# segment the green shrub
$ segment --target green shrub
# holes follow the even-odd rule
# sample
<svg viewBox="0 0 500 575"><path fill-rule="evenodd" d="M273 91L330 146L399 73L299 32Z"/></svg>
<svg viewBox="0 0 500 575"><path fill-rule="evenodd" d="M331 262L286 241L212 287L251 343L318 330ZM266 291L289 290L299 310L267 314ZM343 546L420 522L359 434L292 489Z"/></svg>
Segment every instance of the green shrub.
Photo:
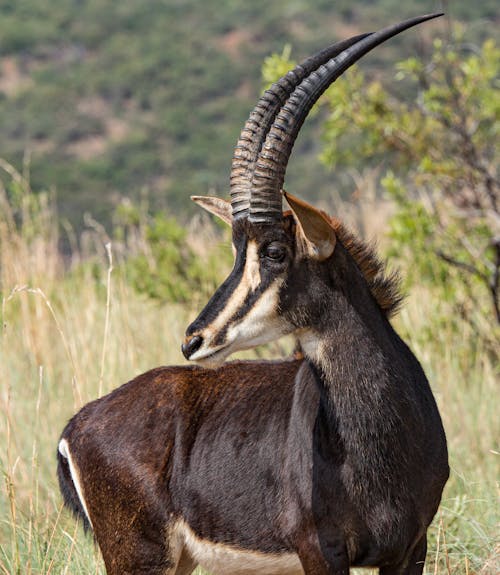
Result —
<svg viewBox="0 0 500 575"><path fill-rule="evenodd" d="M228 268L230 261L230 252L220 250L216 239L214 246L195 251L190 243L186 229L179 224L177 220L161 212L149 216L143 208L138 208L131 204L122 204L117 213L118 225L115 229L115 238L128 244L127 254L122 265L122 270L135 289L140 293L162 302L176 302L183 303L208 299L219 284ZM214 236L210 224L203 224L198 231L201 237L207 235L207 243L213 242L208 236Z"/></svg>

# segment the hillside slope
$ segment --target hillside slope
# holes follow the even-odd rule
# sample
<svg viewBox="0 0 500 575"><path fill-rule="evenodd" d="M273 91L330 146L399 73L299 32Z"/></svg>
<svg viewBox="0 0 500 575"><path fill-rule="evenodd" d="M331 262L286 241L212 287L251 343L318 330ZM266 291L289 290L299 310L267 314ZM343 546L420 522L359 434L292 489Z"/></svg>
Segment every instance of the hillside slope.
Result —
<svg viewBox="0 0 500 575"><path fill-rule="evenodd" d="M429 0L403 3L392 0L358 2L315 0L278 0L274 2L237 0L151 0L147 2L92 0L39 2L32 0L0 4L0 156L19 167L28 156L33 188L56 186L61 213L80 228L84 209L102 221L108 221L113 205L122 194L136 196L146 188L155 204L176 211L186 210L190 194L226 193L232 149L240 128L260 91L260 69L264 57L290 43L293 47L293 57L299 59L333 41L419 13L440 9L442 2ZM289 187L313 197L315 193L332 185L332 177L317 164L318 137L313 119L302 133L288 176ZM395 60L421 47L422 39L445 32L445 21L396 39L370 56L366 65L384 70L390 80ZM499 16L495 0L488 0L472 5L465 0L446 2L451 17L466 21L471 40L489 34Z"/></svg>

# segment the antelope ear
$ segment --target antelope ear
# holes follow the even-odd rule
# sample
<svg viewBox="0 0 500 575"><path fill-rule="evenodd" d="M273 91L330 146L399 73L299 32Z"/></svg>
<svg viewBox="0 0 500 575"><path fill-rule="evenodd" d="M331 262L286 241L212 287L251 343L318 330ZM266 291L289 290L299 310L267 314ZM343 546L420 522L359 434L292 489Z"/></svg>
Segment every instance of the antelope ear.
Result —
<svg viewBox="0 0 500 575"><path fill-rule="evenodd" d="M285 192L282 193L290 206L293 214L298 224L298 232L309 256L320 261L329 258L334 250L336 243L336 235L331 225L321 211L301 200Z"/></svg>
<svg viewBox="0 0 500 575"><path fill-rule="evenodd" d="M205 196L191 196L191 199L196 203L209 212L215 215L232 227L232 208L230 202L217 197Z"/></svg>

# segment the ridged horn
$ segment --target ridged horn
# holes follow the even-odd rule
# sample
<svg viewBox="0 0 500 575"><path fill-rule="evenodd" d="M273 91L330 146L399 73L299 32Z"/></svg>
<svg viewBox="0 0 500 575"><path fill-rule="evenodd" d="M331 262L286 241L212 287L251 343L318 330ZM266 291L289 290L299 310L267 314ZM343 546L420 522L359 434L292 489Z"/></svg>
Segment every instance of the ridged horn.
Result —
<svg viewBox="0 0 500 575"><path fill-rule="evenodd" d="M241 132L237 143L234 152L230 177L230 190L233 218L247 216L250 203L250 194L253 171L266 136L278 112L294 90L309 74L369 34L362 34L352 38L338 42L308 58L289 72L265 91L252 111Z"/></svg>
<svg viewBox="0 0 500 575"><path fill-rule="evenodd" d="M281 190L284 180L286 168L296 137L307 115L320 96L338 77L363 56L381 43L411 27L442 15L442 13L433 13L409 19L398 24L390 26L359 40L313 71L298 85L276 116L257 158L252 183L248 221L256 223L267 222L272 223L282 219L282 203Z"/></svg>

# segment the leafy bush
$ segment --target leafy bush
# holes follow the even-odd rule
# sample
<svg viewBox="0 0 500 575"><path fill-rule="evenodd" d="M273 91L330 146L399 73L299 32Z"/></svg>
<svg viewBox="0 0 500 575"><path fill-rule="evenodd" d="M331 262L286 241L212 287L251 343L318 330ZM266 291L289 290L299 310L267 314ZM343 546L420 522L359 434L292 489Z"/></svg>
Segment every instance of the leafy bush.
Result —
<svg viewBox="0 0 500 575"><path fill-rule="evenodd" d="M161 212L150 216L146 206L138 207L126 201L117 211L116 216L115 239L126 246L124 250L125 256L122 266L123 272L137 291L161 302L177 302L182 303L207 300L220 283L230 264L230 252L219 250L217 237L207 222L197 227L199 238L206 237L207 243L202 250L195 251L188 238L188 231L179 224L177 220Z"/></svg>
<svg viewBox="0 0 500 575"><path fill-rule="evenodd" d="M398 63L396 80L405 83L399 94L390 92L379 80L368 80L359 68L353 67L327 91L328 116L323 133L322 162L338 171L390 166L380 182L396 205L396 212L390 223L390 255L408 269L407 280L412 283L429 282L441 289L441 297L452 304L455 314L468 320L483 338L495 345L496 329L491 334L491 315L500 326L500 196L498 172L498 121L500 106L497 92L500 52L491 38L478 47L464 42L458 28L452 41L435 40L430 58L414 57ZM282 54L267 58L263 68L263 79L269 84L292 66L289 47ZM403 98L402 93L416 93L415 99Z"/></svg>
<svg viewBox="0 0 500 575"><path fill-rule="evenodd" d="M431 279L442 286L444 294L450 293L450 280L458 280L463 290L454 293L462 311L471 320L473 308L487 315L492 312L500 324L500 207L497 148L499 104L497 95L500 52L491 39L478 48L459 42L447 43L437 39L430 59L412 58L398 64L397 80L409 80L418 91L418 97L410 103L390 94L378 81L367 82L358 68L347 74L346 81L335 84L328 93L330 112L324 135L323 161L329 165L348 164L354 165L365 160L372 163L389 163L392 168L381 181L399 209L391 225L392 253L411 262L410 270L414 280Z"/></svg>

